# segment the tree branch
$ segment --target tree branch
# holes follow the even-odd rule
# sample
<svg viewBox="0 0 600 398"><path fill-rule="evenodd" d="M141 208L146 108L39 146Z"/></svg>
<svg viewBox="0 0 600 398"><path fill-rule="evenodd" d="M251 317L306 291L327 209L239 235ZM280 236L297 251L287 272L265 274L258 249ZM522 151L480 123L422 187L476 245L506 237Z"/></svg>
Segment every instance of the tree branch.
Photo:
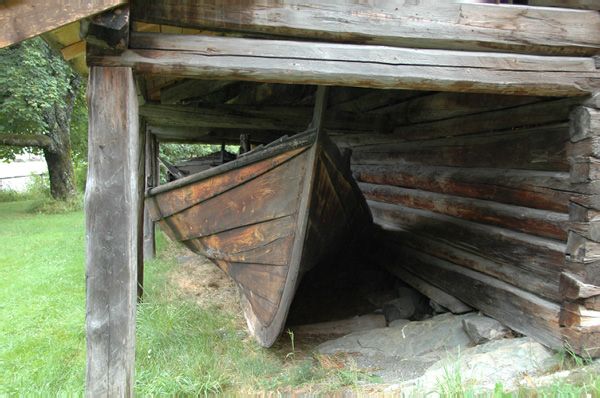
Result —
<svg viewBox="0 0 600 398"><path fill-rule="evenodd" d="M0 134L0 145L12 146L25 147L37 147L51 151L56 151L55 142L51 138L45 135L41 134L12 134Z"/></svg>

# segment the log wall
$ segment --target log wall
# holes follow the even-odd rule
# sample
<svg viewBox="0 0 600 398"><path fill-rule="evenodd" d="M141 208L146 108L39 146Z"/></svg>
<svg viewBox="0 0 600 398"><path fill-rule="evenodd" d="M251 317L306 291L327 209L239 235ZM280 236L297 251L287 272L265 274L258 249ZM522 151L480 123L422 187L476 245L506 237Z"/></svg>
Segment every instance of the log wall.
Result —
<svg viewBox="0 0 600 398"><path fill-rule="evenodd" d="M600 174L598 155L598 112L590 99L547 99L477 94L443 93L421 94L392 106L366 112L387 114L396 126L387 134L348 134L335 137L338 145L353 148L353 172L371 206L381 246L378 255L381 264L395 274L408 280L417 277L449 293L522 333L529 335L554 348L562 347L564 337L580 354L589 351L598 354L596 330L597 293L589 293L599 284L600 238L595 222L600 216L596 193ZM565 296L570 287L572 292L587 291L589 295L572 293L570 299Z"/></svg>

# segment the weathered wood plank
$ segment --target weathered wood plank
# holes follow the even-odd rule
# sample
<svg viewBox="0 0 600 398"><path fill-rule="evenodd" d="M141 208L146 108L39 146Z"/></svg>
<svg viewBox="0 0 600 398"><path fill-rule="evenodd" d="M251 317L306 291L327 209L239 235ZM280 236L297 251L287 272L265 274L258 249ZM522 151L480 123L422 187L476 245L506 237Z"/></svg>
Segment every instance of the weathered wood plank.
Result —
<svg viewBox="0 0 600 398"><path fill-rule="evenodd" d="M84 20L80 24L80 38L90 44L108 49L123 50L129 46L129 34L130 28L129 19L129 6L125 5Z"/></svg>
<svg viewBox="0 0 600 398"><path fill-rule="evenodd" d="M416 189L472 198L481 199L521 206L563 212L569 212L569 200L573 193L567 191L572 189L569 179L569 174L565 172L554 172L496 169L443 167L412 165L353 165L353 172L357 181Z"/></svg>
<svg viewBox="0 0 600 398"><path fill-rule="evenodd" d="M448 309L453 313L460 314L472 311L474 309L453 296L434 286L410 272L394 266L390 266L386 261L381 266L425 295L439 304Z"/></svg>
<svg viewBox="0 0 600 398"><path fill-rule="evenodd" d="M590 310L600 311L600 295L598 296L594 296L583 300L583 303L584 307Z"/></svg>
<svg viewBox="0 0 600 398"><path fill-rule="evenodd" d="M439 241L465 251L473 253L496 263L512 264L525 269L534 274L551 275L558 282L559 274L568 270L575 275L584 276L586 265L575 263L566 264L565 259L566 245L561 242L549 239L537 237L497 227L483 225L447 216L426 211L372 201L367 201L375 219L379 223L383 222Z"/></svg>
<svg viewBox="0 0 600 398"><path fill-rule="evenodd" d="M483 225L431 212L390 204L368 201L374 220L378 223L387 223L397 227L459 249L465 252L469 252L495 263L504 264L511 264L535 275L545 275L549 281L553 279L557 284L560 273L567 270L576 275L585 277L587 265L576 263L565 263L566 244L558 241L533 236L496 227Z"/></svg>
<svg viewBox="0 0 600 398"><path fill-rule="evenodd" d="M566 253L567 259L574 262L587 263L595 262L600 260L600 243L592 241L577 233L572 231L569 231Z"/></svg>
<svg viewBox="0 0 600 398"><path fill-rule="evenodd" d="M342 336L350 333L386 327L386 320L384 315L370 314L343 320L341 320L294 326L289 327L295 336L313 336L326 335L324 336L337 335Z"/></svg>
<svg viewBox="0 0 600 398"><path fill-rule="evenodd" d="M574 275L573 275L566 272L562 272L560 278L560 292L564 297L572 300L576 300L582 298L588 298L593 296L600 295L600 287L595 285L588 284L581 281Z"/></svg>
<svg viewBox="0 0 600 398"><path fill-rule="evenodd" d="M561 334L558 319L560 309L559 305L500 281L494 278L441 259L401 246L392 246L387 261L393 261L396 266L409 271L495 319L514 330L532 337L549 347L556 348L562 348Z"/></svg>
<svg viewBox="0 0 600 398"><path fill-rule="evenodd" d="M253 144L266 144L286 135L292 135L296 131L284 130L274 130L234 128L208 128L185 126L166 126L149 124L147 128L152 134L156 135L158 142L165 142L198 143L219 144L225 141L226 144L233 145L239 144L240 134L251 134Z"/></svg>
<svg viewBox="0 0 600 398"><path fill-rule="evenodd" d="M469 242L456 242L448 236L433 236L412 228L405 229L383 221L376 216L376 224L381 227L381 237L387 242L409 247L413 249L485 274L541 297L557 302L563 301L563 297L558 293L559 287L559 275L561 271L551 267L544 269L536 265L518 263L515 258L511 263L507 258L500 258L489 253L490 248L480 246L478 241L473 245Z"/></svg>
<svg viewBox="0 0 600 398"><path fill-rule="evenodd" d="M574 326L581 327L594 328L598 331L600 331L600 311L589 310L582 305L572 302L564 301L561 306L559 321L560 325L570 327Z"/></svg>
<svg viewBox="0 0 600 398"><path fill-rule="evenodd" d="M153 134L146 132L145 163L145 190L147 190L158 185L159 181L159 171L158 156L159 152L158 143L155 136ZM152 259L156 256L155 237L155 224L152 220L148 211L147 206L145 206L144 215L143 251L144 255L144 259ZM141 275L141 280L138 278L139 289L143 284L143 267L141 267L141 273L139 269L137 274ZM142 131L146 131L144 123Z"/></svg>
<svg viewBox="0 0 600 398"><path fill-rule="evenodd" d="M600 80L595 69L590 71L585 59L584 71L552 71L553 64L565 62L559 57L543 57L536 63L544 68L545 73L540 73L540 68L530 68L528 64L536 64L535 60L524 60L517 66L511 67L511 56L499 55L500 59L488 61L494 66L486 66L480 62L487 55L431 50L411 50L359 45L292 42L229 38L220 38L216 42L209 41L199 46L197 50L132 49L119 54L111 54L96 48L88 48L87 60L90 65L109 66L129 66L142 73L206 79L240 80L285 83L331 85L419 90L448 91L550 96L581 96L600 89ZM232 47L239 48L238 55L219 50L217 43L231 43ZM273 55L258 55L248 50L260 46L270 51ZM422 54L427 54L430 65L411 61L416 57L423 58ZM180 39L192 44L199 39L197 35ZM162 45L161 37L152 36L152 44ZM414 55L410 56L405 53L413 51ZM140 36L135 36L136 43Z"/></svg>
<svg viewBox="0 0 600 398"><path fill-rule="evenodd" d="M566 99L554 100L511 108L437 121L397 127L392 134L383 135L379 134L363 134L359 133L333 137L335 141L351 147L366 145L386 144L405 141L423 140L464 135L488 133L528 128L532 126L562 122L568 122L570 106L579 104L583 100L578 99ZM589 148L581 148L582 153Z"/></svg>
<svg viewBox="0 0 600 398"><path fill-rule="evenodd" d="M596 36L600 26L600 19L596 13L588 11L532 8L532 7L459 4L412 5L396 2L367 5L346 2L301 4L291 1L281 1L276 4L260 2L243 3L233 2L167 2L156 0L142 0L134 2L132 10L135 20L152 23L160 23L190 27L260 33L325 41L334 41L418 48L444 48L475 51L497 51L567 55L571 54L590 55L598 53L600 42Z"/></svg>
<svg viewBox="0 0 600 398"><path fill-rule="evenodd" d="M364 183L358 184L367 199L429 211L479 223L511 229L533 235L566 241L567 237L566 224L568 220L568 214L503 204L486 200L467 198L406 188Z"/></svg>
<svg viewBox="0 0 600 398"><path fill-rule="evenodd" d="M137 267L141 257L141 234L143 207L142 203L144 154L143 149L143 136L139 131L136 93L132 72L130 68L91 68L88 90L89 112L89 165L85 203L86 225L86 329L87 351L86 390L88 396L133 396L133 388L135 345Z"/></svg>
<svg viewBox="0 0 600 398"><path fill-rule="evenodd" d="M518 107L542 102L543 98L539 97L469 93L443 92L429 95L421 95L385 109L393 120L399 125L406 126L419 123L423 123L484 113L509 108L514 111Z"/></svg>
<svg viewBox="0 0 600 398"><path fill-rule="evenodd" d="M313 109L308 107L266 106L258 108L250 106L234 105L221 105L214 107L163 105L148 104L140 107L140 114L151 124L155 126L180 126L200 128L214 128L266 130L281 130L301 132L306 130L312 119ZM324 125L325 130L340 133L354 131L387 132L391 129L387 116L382 115L359 115L347 112L327 112Z"/></svg>
<svg viewBox="0 0 600 398"><path fill-rule="evenodd" d="M161 104L173 104L184 103L191 99L201 97L212 93L235 83L234 81L220 80L206 80L192 79L177 83L173 85L160 89L161 99Z"/></svg>
<svg viewBox="0 0 600 398"><path fill-rule="evenodd" d="M322 60L378 63L392 65L410 65L494 69L498 71L511 70L518 71L559 72L597 72L596 64L592 58L582 57L558 57L470 52L400 48L381 46L357 45L343 45L331 43L321 43L317 46L310 42L296 41L266 40L196 35L164 35L149 33L133 33L131 47L140 50L163 50L185 52L208 56L249 56L274 59L287 58L293 53L298 60Z"/></svg>
<svg viewBox="0 0 600 398"><path fill-rule="evenodd" d="M527 0L528 5L537 6L570 8L583 9L600 10L600 5L597 1L593 0Z"/></svg>
<svg viewBox="0 0 600 398"><path fill-rule="evenodd" d="M600 134L600 110L598 110L586 107L575 107L571 113L570 118L570 127L571 141L576 142L589 138L597 136Z"/></svg>
<svg viewBox="0 0 600 398"><path fill-rule="evenodd" d="M4 0L0 5L0 48L22 41L98 13L128 3L123 0L99 0L91 2L86 2L71 0L66 1L48 0L41 2L37 0Z"/></svg>
<svg viewBox="0 0 600 398"><path fill-rule="evenodd" d="M391 143L353 147L352 164L420 164L424 162L429 166L468 167L556 171L569 171L571 167L566 156L566 146L569 141L567 125L553 125L527 129L501 132L490 134L482 134L444 138L434 140ZM498 154L510 154L510 156L498 156Z"/></svg>

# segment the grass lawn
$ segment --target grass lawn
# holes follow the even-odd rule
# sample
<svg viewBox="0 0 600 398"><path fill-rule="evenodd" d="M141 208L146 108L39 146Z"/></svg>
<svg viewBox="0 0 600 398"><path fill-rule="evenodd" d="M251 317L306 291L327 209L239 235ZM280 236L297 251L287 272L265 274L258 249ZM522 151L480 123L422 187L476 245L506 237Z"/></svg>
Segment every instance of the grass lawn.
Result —
<svg viewBox="0 0 600 398"><path fill-rule="evenodd" d="M9 202L0 204L0 391L6 393L81 391L85 378L85 337L83 328L85 316L84 223L83 212L55 215L33 214L26 212L33 202Z"/></svg>
<svg viewBox="0 0 600 398"><path fill-rule="evenodd" d="M157 259L146 263L144 303L138 305L135 386L135 394L201 394L215 392L258 392L268 390L304 392L334 392L343 387L357 388L363 382L378 381L353 368L341 366L333 357L296 355L291 334L289 346L278 351L262 349L240 330L244 328L239 308L200 307L193 297L184 295L170 277L182 266L172 259L180 252L159 233ZM0 202L0 394L32 394L83 393L85 388L86 343L84 330L85 314L84 216L82 211L51 215L28 212L34 202ZM595 372L573 385L558 382L540 393L556 396L580 396L582 392L597 391L600 397L600 376ZM464 397L464 386L453 386L453 391L462 391ZM525 397L532 391L523 391Z"/></svg>
<svg viewBox="0 0 600 398"><path fill-rule="evenodd" d="M86 350L84 327L85 309L84 217L82 211L51 215L30 213L33 202L0 202L0 393L80 393L84 391ZM146 263L144 304L138 305L135 392L142 394L166 393L170 394L233 391L252 391L310 384L322 380L325 375L313 362L282 360L273 350L265 350L239 332L240 318L239 311L211 308L202 310L188 297L182 296L169 280L168 275L178 265L172 258L173 247L160 236L158 259ZM328 388L351 384L353 380L327 383Z"/></svg>

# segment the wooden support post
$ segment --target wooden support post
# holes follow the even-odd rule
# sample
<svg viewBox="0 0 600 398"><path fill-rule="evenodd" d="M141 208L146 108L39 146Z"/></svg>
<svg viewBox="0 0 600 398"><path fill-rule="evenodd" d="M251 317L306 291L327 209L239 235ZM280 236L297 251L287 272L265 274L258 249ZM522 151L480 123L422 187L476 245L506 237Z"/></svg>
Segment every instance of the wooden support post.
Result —
<svg viewBox="0 0 600 398"><path fill-rule="evenodd" d="M146 190L152 187L156 187L158 184L158 144L156 138L156 136L146 131L146 140L145 151L146 155L145 162L145 188ZM151 219L146 208L144 214L144 220L143 247L144 259L152 259L156 256L155 237L155 224ZM138 289L143 288L143 267L142 272L138 272ZM141 292L138 292L138 296L141 296Z"/></svg>
<svg viewBox="0 0 600 398"><path fill-rule="evenodd" d="M144 138L139 132L138 115L138 102L131 68L91 68L88 90L89 112L89 165L85 203L86 233L86 327L87 349L86 392L87 396L132 396L134 380L137 266L141 258L141 226L144 153L142 149Z"/></svg>

